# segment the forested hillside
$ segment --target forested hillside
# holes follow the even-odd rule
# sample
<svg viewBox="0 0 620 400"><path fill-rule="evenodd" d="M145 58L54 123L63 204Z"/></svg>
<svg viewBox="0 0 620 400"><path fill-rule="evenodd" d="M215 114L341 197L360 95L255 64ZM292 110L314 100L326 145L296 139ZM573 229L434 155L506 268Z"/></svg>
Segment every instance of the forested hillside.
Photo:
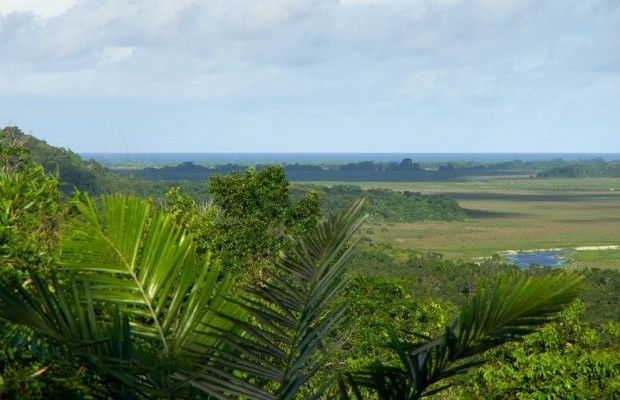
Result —
<svg viewBox="0 0 620 400"><path fill-rule="evenodd" d="M34 162L39 164L49 173L58 173L62 186L63 191L70 192L74 187L82 190L97 193L101 190L102 167L94 161L84 162L79 155L67 149L51 146L44 141L33 136L25 134L18 127L5 127L0 132L0 142L5 143L21 143L20 148L26 152L28 157Z"/></svg>

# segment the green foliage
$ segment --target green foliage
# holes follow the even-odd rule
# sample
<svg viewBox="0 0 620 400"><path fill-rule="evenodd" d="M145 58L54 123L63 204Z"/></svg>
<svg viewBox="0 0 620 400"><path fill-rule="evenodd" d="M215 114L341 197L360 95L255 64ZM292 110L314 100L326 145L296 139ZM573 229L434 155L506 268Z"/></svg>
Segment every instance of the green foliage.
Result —
<svg viewBox="0 0 620 400"><path fill-rule="evenodd" d="M347 243L360 221L361 204L338 216L325 220L314 230L291 244L290 253L281 255L276 273L270 274L243 299L237 299L232 290L230 277L221 277L218 262L205 261L196 269L194 244L168 215L151 211L148 202L122 196L102 197L101 209L85 195L76 205L79 215L67 222L65 234L59 244L59 269L48 282L31 269L30 290L14 280L0 283L0 317L18 327L18 336L33 331L63 358L83 365L98 374L100 384L114 397L200 398L238 396L267 399L296 397L300 392L321 393L321 387L304 389L333 352L325 350L334 331L343 317L344 308L333 304L345 287L344 268L350 253ZM247 322L246 313L253 315L253 321ZM266 386L265 380L275 383Z"/></svg>
<svg viewBox="0 0 620 400"><path fill-rule="evenodd" d="M620 272L616 270L591 268L579 269L579 273L583 276L584 284L584 292L581 298L583 302L585 309L581 317L584 321L600 325L608 321L620 322ZM525 273L530 276L543 276L556 273L558 272L557 268L549 267L537 268L529 268Z"/></svg>
<svg viewBox="0 0 620 400"><path fill-rule="evenodd" d="M609 320L620 323L620 271L616 270L602 269L587 269L581 271L587 284L584 292L583 299L586 309L584 316L585 320L601 324Z"/></svg>
<svg viewBox="0 0 620 400"><path fill-rule="evenodd" d="M66 273L78 273L82 281L91 282L89 290L94 301L109 304L111 308L118 307L123 315L132 315L132 328L137 335L156 340L166 353L175 354L188 342L194 340L192 331L199 323L191 307L206 308L211 305L211 296L221 297L231 289L232 281L230 277L224 277L216 287L220 267L218 262L211 262L209 257L197 262L202 268L194 268L196 261L195 246L192 240L166 216L156 212L150 215L150 205L133 197L117 196L102 196L100 211L88 197L76 205L81 217L70 220L65 228L69 231L60 242L59 264ZM215 308L221 307L218 299ZM88 272L92 277L84 278Z"/></svg>
<svg viewBox="0 0 620 400"><path fill-rule="evenodd" d="M259 272L264 266L275 258L279 250L285 249L288 235L299 235L314 227L320 214L317 192L310 192L294 204L288 192L289 184L281 166L269 166L257 172L252 170L225 175L214 175L209 179L208 184L213 202L222 210L216 222L217 233L211 244L212 248L223 261L226 268L233 271L251 268Z"/></svg>
<svg viewBox="0 0 620 400"><path fill-rule="evenodd" d="M49 256L56 239L57 224L60 217L61 209L58 196L58 182L56 178L45 174L40 166L35 165L15 172L0 175L0 273L18 272L28 267L49 265Z"/></svg>
<svg viewBox="0 0 620 400"><path fill-rule="evenodd" d="M577 399L588 398L611 399L620 397L620 335L620 327L618 323L610 322L604 325L601 330L595 330L582 320L585 307L580 301L561 313L557 321L545 327L539 332L526 338L522 343L515 343L484 355L486 365L478 369L461 388L460 399L502 399L507 398L530 399Z"/></svg>
<svg viewBox="0 0 620 400"><path fill-rule="evenodd" d="M390 338L385 326L390 325L403 340L413 341L423 337L430 337L439 333L457 311L453 305L440 302L436 299L415 297L407 290L403 281L396 278L372 277L359 276L353 279L345 294L348 304L347 323L342 327L348 334L342 346L344 367L341 372L352 372L360 370L378 359L389 365L395 365L398 360L397 355L384 346Z"/></svg>
<svg viewBox="0 0 620 400"><path fill-rule="evenodd" d="M352 248L348 243L361 222L363 202L358 202L345 212L320 221L316 228L294 240L286 253L282 253L275 269L268 270L261 281L248 287L247 293L239 303L253 318L246 322L233 315L229 316L242 331L237 335L223 334L221 339L232 343L239 351L239 355L222 354L214 366L220 366L219 371L225 371L227 367L234 367L228 374L221 372L222 377L243 386L237 377L239 371L246 373L253 385L245 395L250 399L318 399L334 378L334 370L327 368L339 341L336 332L344 318L345 304L340 301L341 296L348 283L344 276L346 263L351 254ZM201 388L205 385L204 376L193 376L191 384Z"/></svg>
<svg viewBox="0 0 620 400"><path fill-rule="evenodd" d="M87 371L80 370L63 359L57 360L48 359L44 360L37 359L27 352L16 350L11 350L0 353L0 398L9 400L18 399L38 400L49 399L80 400L93 399L92 392L87 386L93 383Z"/></svg>
<svg viewBox="0 0 620 400"><path fill-rule="evenodd" d="M86 366L98 376L99 387L116 397L238 397L264 399L318 398L329 385L337 370L328 368L340 340L337 333L345 318L344 304L336 304L346 289L345 264L351 253L347 243L360 221L360 203L347 212L323 221L317 228L291 243L288 253L282 254L275 270L265 272L264 280L248 289L248 295L238 299L233 295L230 278L221 278L217 264L206 261L197 269L194 244L168 213L151 212L149 203L122 196L103 197L100 209L86 195L75 204L78 215L67 222L65 234L59 245L59 270L47 281L31 269L30 289L15 281L4 281L0 287L0 317L23 329L22 334L35 331L64 359ZM465 368L445 370L447 364L532 331L532 325L544 322L573 296L575 282L556 276L533 282L521 280L513 290L506 280L497 281L493 287L483 286L461 313L458 326L450 326L444 335L411 353L403 353L402 343L392 329L391 339L402 363L414 356L416 364L433 361L421 370L424 375L397 375L415 395L423 393L429 385ZM358 373L354 384L369 386L364 373ZM385 384L375 380L368 390L383 390ZM374 377L385 376L381 366L370 370ZM419 317L402 309L406 319Z"/></svg>
<svg viewBox="0 0 620 400"><path fill-rule="evenodd" d="M437 253L424 253L408 250L397 250L383 243L370 242L360 246L351 262L350 271L365 276L398 279L406 292L420 298L431 298L460 305L476 290L478 281L500 273L518 278L526 273L517 267L490 260L478 263L468 261L448 259Z"/></svg>
<svg viewBox="0 0 620 400"><path fill-rule="evenodd" d="M172 188L179 188L179 192L184 196L190 196L201 206L204 199L207 198L207 190L203 182L177 181L166 181L162 180L152 181L131 176L122 176L118 175L112 171L107 171L101 177L98 186L100 190L92 195L111 194L118 194L120 193L146 199L151 199L157 204L161 204L166 205L170 201L166 197L166 193Z"/></svg>
<svg viewBox="0 0 620 400"><path fill-rule="evenodd" d="M2 354L0 357L0 398L4 398L15 399L19 398L28 399L35 399L42 398L44 386L40 380L34 379L41 366L37 363L28 363L23 360L17 360L13 357Z"/></svg>
<svg viewBox="0 0 620 400"><path fill-rule="evenodd" d="M351 384L385 398L418 398L477 363L482 350L519 338L536 329L576 295L578 280L542 271L539 280L500 278L493 285L473 283L473 278L504 270L520 278L526 273L492 262L476 265L413 252L403 253L372 243L354 260L353 269L373 276L354 280L350 286L344 268L352 253L348 243L360 222L361 203L317 225L319 197L315 191L293 203L282 167L271 167L212 179L211 190L218 207L203 206L177 189L168 191L163 209L155 210L150 202L123 196L103 196L100 206L84 194L73 201L73 216L65 222L60 243L55 243L60 212L56 180L28 161L25 153L3 144L0 148L0 156L6 162L1 181L0 261L5 271L21 271L0 280L0 343L8 350L0 353L0 398L87 398L91 396L125 398L232 398L265 399L316 398L335 394L329 386L338 373L352 371ZM558 363L573 362L581 367L599 397L617 395L617 345L620 328L611 321L596 331L580 322L542 330L540 342L527 342L545 355L533 376L548 371L573 372ZM523 385L518 372L507 372L507 377L494 377L495 390L477 382L467 390L482 398L496 390L510 397ZM377 211L402 201L429 202L411 193L407 196L378 191L370 204ZM542 375L533 385L537 397L546 390L567 395L582 393ZM212 246L240 282L252 283L242 296L233 287L233 279L208 252ZM495 363L506 359L536 365L527 355L487 352L487 361ZM458 321L439 332L452 308L446 300L465 304ZM592 273L591 279L613 292L615 277ZM376 358L383 360L368 369L363 366ZM275 258L277 267L260 269ZM612 308L614 300L612 293L605 304ZM381 328L387 321L393 327L386 332ZM357 395L343 386L343 395ZM391 350L378 345L390 340ZM489 372L505 371L503 364ZM470 292L476 293L472 300L464 301ZM433 336L437 339L423 342L421 338Z"/></svg>
<svg viewBox="0 0 620 400"><path fill-rule="evenodd" d="M93 160L85 161L81 159L79 155L67 149L52 146L43 141L24 133L18 127L6 127L0 130L0 172L14 172L21 169L38 164L48 173L55 174L59 181L59 188L67 195L76 189L93 195L123 193L144 198L151 197L159 200L165 191L172 186L182 186L184 192L198 195L206 195L205 185L180 181L172 183L163 181L152 181L134 177L130 173L123 177L105 168Z"/></svg>
<svg viewBox="0 0 620 400"><path fill-rule="evenodd" d="M28 139L16 128L11 128L13 127L0 130L0 174L5 175L14 173L28 166L28 151L24 146Z"/></svg>
<svg viewBox="0 0 620 400"><path fill-rule="evenodd" d="M366 198L368 202L368 211L371 219L380 221L399 222L409 222L427 220L460 220L465 218L465 214L457 202L442 196L430 196L407 191L402 193L385 189L376 189L362 190L359 186L347 185L336 185L330 188L324 187L317 188L324 194L321 198L321 204L327 212L336 212L341 210L357 198Z"/></svg>
<svg viewBox="0 0 620 400"><path fill-rule="evenodd" d="M0 317L39 335L70 360L78 360L97 373L113 396L141 393L169 392L173 398L178 382L173 380L172 371L186 365L188 355L195 356L221 347L218 340L206 334L211 330L228 331L231 324L220 317L219 313L243 316L241 309L226 299L233 288L231 276L220 276L220 264L207 258L201 261L197 270L194 243L170 218L156 212L151 214L148 202L121 196L103 197L100 210L86 195L85 200L76 204L79 215L66 223L64 237L60 240L58 262L61 267L48 283L34 270L30 271L32 290L26 290L20 282L4 282L0 288Z"/></svg>
<svg viewBox="0 0 620 400"><path fill-rule="evenodd" d="M451 388L448 398L478 399L524 398L591 398L575 386L577 382L584 387L591 385L597 386L598 398L615 398L614 380L604 378L618 376L618 339L620 332L618 325L618 285L620 275L617 271L592 269L580 271L583 276L583 302L562 314L558 322L542 329L541 333L527 337L523 344L512 344L502 350L484 356L483 360L491 364L477 372L473 380L459 379L454 382L459 387ZM418 296L429 296L437 301L450 301L460 305L477 287L475 281L499 272L517 277L532 276L537 278L553 276L559 273L558 269L536 268L525 271L496 262L488 261L481 264L446 259L436 254L425 254L393 249L380 243L371 243L361 247L352 261L351 269L359 273L385 279L397 279L405 293L412 293ZM574 377L583 362L586 367L598 364L606 373L589 372L582 377ZM533 381L532 385L539 392L525 390L532 380L525 375L528 365L532 365L529 374L537 374L539 382ZM520 353L510 356L512 349L520 349ZM561 379L569 382L570 386L562 386ZM518 355L521 360L517 369L515 360ZM544 348L539 346L542 337L546 343ZM549 377L549 371L557 371L556 375ZM552 367L546 368L546 363L551 363ZM606 384L596 383L604 379ZM551 392L552 385L557 392ZM564 380L562 373L569 377Z"/></svg>
<svg viewBox="0 0 620 400"><path fill-rule="evenodd" d="M422 298L431 298L460 305L475 291L479 280L500 273L518 278L524 276L542 277L560 272L557 268L548 267L523 270L517 267L502 263L498 260L485 260L479 263L469 261L448 259L437 253L421 253L409 250L394 249L383 243L368 242L360 245L351 262L350 270L364 276L397 279L406 292ZM584 289L582 297L586 310L582 318L586 321L601 324L610 320L620 323L620 271L593 268L580 270L584 283Z"/></svg>
<svg viewBox="0 0 620 400"><path fill-rule="evenodd" d="M0 173L0 278L19 283L29 279L29 270L36 270L38 274L47 275L54 264L53 250L58 240L58 227L65 214L65 207L60 204L57 178L44 172L41 166L30 162L27 151L22 148L12 148L16 151L6 152L12 156L4 159L5 163ZM55 360L53 356L44 347L36 349L37 338L25 332L16 334L15 330L4 321L0 321L0 337L2 341L11 342L11 347L0 350L0 398L24 398L35 399L47 396L68 398L87 398L88 390L84 384L84 377L73 364Z"/></svg>
<svg viewBox="0 0 620 400"><path fill-rule="evenodd" d="M551 321L557 313L577 298L580 293L581 279L575 275L557 275L537 279L525 278L514 283L510 278L498 276L492 284L488 282L480 286L472 298L462 307L459 318L445 328L445 333L433 340L425 343L403 341L393 329L389 330L391 338L391 346L401 359L401 365L395 367L378 362L366 370L349 376L349 381L357 398L362 398L357 389L364 387L375 391L379 399L417 399L429 394L444 390L446 386L436 387L429 391L431 387L439 382L461 374L473 366L481 364L476 358L486 350L508 342L521 340L525 336L536 331L541 324Z"/></svg>
<svg viewBox="0 0 620 400"><path fill-rule="evenodd" d="M61 212L58 189L59 183L57 177L45 173L41 166L31 161L26 145L28 138L16 128L5 128L0 131L0 159L2 163L0 169L0 276L20 276L26 267L36 267L41 268L49 266L51 250L56 241L57 227Z"/></svg>
<svg viewBox="0 0 620 400"><path fill-rule="evenodd" d="M217 211L212 203L204 203L200 205L196 202L192 196L182 194L180 187L175 187L170 189L166 192L164 205L162 209L165 213L169 214L177 224L191 234L196 245L196 250L198 255L204 255L212 248L217 248L216 244L220 238L220 234L216 223L217 215Z"/></svg>

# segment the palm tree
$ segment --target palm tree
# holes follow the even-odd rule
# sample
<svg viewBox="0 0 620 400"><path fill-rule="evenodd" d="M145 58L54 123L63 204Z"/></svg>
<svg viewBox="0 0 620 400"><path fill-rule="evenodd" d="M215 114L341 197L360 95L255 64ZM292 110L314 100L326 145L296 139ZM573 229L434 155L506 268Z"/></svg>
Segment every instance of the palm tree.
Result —
<svg viewBox="0 0 620 400"><path fill-rule="evenodd" d="M25 328L21 334L35 333L65 352L66 356L77 358L100 374L112 396L136 396L141 393L177 395L175 383L169 376L182 362L184 353L194 353L203 348L220 348L218 341L207 334L210 329L204 322L221 330L233 329L231 323L219 317L218 313L243 315L243 310L233 302L232 277L222 276L219 263L209 257L196 261L194 243L168 217L156 212L151 215L149 203L134 198L116 195L102 198L100 209L87 197L76 205L80 216L73 219L64 227L66 235L59 243L58 268L46 282L36 270L30 270L31 280L22 286L4 282L0 287L0 317Z"/></svg>
<svg viewBox="0 0 620 400"><path fill-rule="evenodd" d="M447 389L450 385L446 380L481 364L479 356L487 350L508 342L521 340L524 336L534 332L543 324L549 322L563 309L578 297L581 291L581 278L573 274L561 274L536 279L523 278L515 282L509 277L497 276L494 281L482 284L471 299L462 307L459 317L445 328L445 333L434 339L428 339L419 343L407 343L400 340L393 329L388 327L391 340L390 347L399 355L400 365L396 367L383 365L380 361L358 373L349 375L340 382L342 398L349 399L351 395L362 400L360 386L369 389L381 400L413 400ZM436 385L443 381L444 385Z"/></svg>
<svg viewBox="0 0 620 400"><path fill-rule="evenodd" d="M363 201L357 202L349 210L321 221L314 230L293 241L289 252L280 255L276 270L243 292L233 287L233 278L223 273L218 262L209 256L198 260L193 240L167 216L151 209L148 202L119 195L103 197L99 208L89 197L77 203L78 216L67 223L58 250L58 267L48 280L32 269L27 283L0 282L0 318L13 323L12 337L39 337L63 356L77 361L96 372L109 396L119 398L217 398L271 399L318 398L337 375L323 368L338 341L337 330L347 310L338 300L347 283L344 269L352 248L349 243L363 218ZM473 363L450 365L506 341L515 340L532 331L573 300L579 293L579 279L571 275L532 281L522 281L514 285L503 278L479 290L456 324L448 326L444 335L419 347L403 344L393 335L393 347L401 354L402 369L378 366L348 379L350 388L341 383L343 398L356 393L361 385L371 387L382 398L417 398L432 384L461 371Z"/></svg>
<svg viewBox="0 0 620 400"><path fill-rule="evenodd" d="M202 394L206 397L284 398L283 393L293 393L317 371L323 352L315 351L324 344L342 316L343 308L330 309L330 304L344 286L343 277L349 239L361 221L362 203L358 203L347 212L325 220L313 232L294 242L291 253L280 257L280 273L271 276L242 297L232 288L232 276L222 274L219 262L212 259L197 260L193 241L165 215L151 210L148 202L131 197L116 195L103 197L99 208L88 196L76 204L79 215L67 223L58 250L58 267L48 282L35 270L30 271L31 279L23 285L5 281L0 284L0 317L22 328L9 337L37 335L68 357L77 359L98 373L111 396L132 398L145 397L177 398ZM276 395L249 381L253 378L272 381ZM248 323L250 315L258 324Z"/></svg>
<svg viewBox="0 0 620 400"><path fill-rule="evenodd" d="M255 383L252 393L246 393L247 399L268 399L319 398L323 392L336 378L335 371L326 371L324 367L340 341L336 331L343 321L345 313L345 304L338 301L347 284L345 277L346 263L354 247L348 244L362 221L364 201L357 201L350 209L321 221L314 230L298 239L294 239L289 251L281 254L275 269L268 271L263 279L252 287L246 289L245 294L235 302L250 315L250 319L242 319L235 315L224 316L239 329L235 332L222 332L217 337L239 351L234 354L222 354L216 363L220 371L228 369L229 373L226 378L241 384L237 376L238 371L244 372L244 381L250 380ZM193 376L188 382L201 387L201 381L209 374ZM312 381L317 374L321 375L321 384ZM196 361L200 366L202 362L198 357Z"/></svg>

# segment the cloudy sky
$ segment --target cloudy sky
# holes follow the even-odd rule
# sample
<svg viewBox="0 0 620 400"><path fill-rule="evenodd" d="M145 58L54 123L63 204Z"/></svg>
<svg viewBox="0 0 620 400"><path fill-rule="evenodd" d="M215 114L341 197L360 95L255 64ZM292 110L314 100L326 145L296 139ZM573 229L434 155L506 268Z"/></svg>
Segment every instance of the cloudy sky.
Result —
<svg viewBox="0 0 620 400"><path fill-rule="evenodd" d="M51 144L83 152L606 152L620 152L620 0L174 0L0 0L0 125L16 125Z"/></svg>

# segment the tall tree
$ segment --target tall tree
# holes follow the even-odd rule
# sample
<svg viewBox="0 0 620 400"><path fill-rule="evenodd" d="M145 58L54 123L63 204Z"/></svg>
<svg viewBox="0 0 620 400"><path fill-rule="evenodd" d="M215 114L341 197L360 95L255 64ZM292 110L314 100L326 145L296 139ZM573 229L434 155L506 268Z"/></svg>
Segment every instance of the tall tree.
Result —
<svg viewBox="0 0 620 400"><path fill-rule="evenodd" d="M279 250L285 249L288 235L299 235L312 229L320 216L320 208L317 192L311 192L304 196L295 204L289 194L290 186L282 166L273 165L265 167L259 171L233 172L227 175L213 175L207 183L214 202L221 210L220 217L217 221L217 236L213 243L213 250L219 254L227 268L234 270L246 269L252 266L258 271L275 259Z"/></svg>

